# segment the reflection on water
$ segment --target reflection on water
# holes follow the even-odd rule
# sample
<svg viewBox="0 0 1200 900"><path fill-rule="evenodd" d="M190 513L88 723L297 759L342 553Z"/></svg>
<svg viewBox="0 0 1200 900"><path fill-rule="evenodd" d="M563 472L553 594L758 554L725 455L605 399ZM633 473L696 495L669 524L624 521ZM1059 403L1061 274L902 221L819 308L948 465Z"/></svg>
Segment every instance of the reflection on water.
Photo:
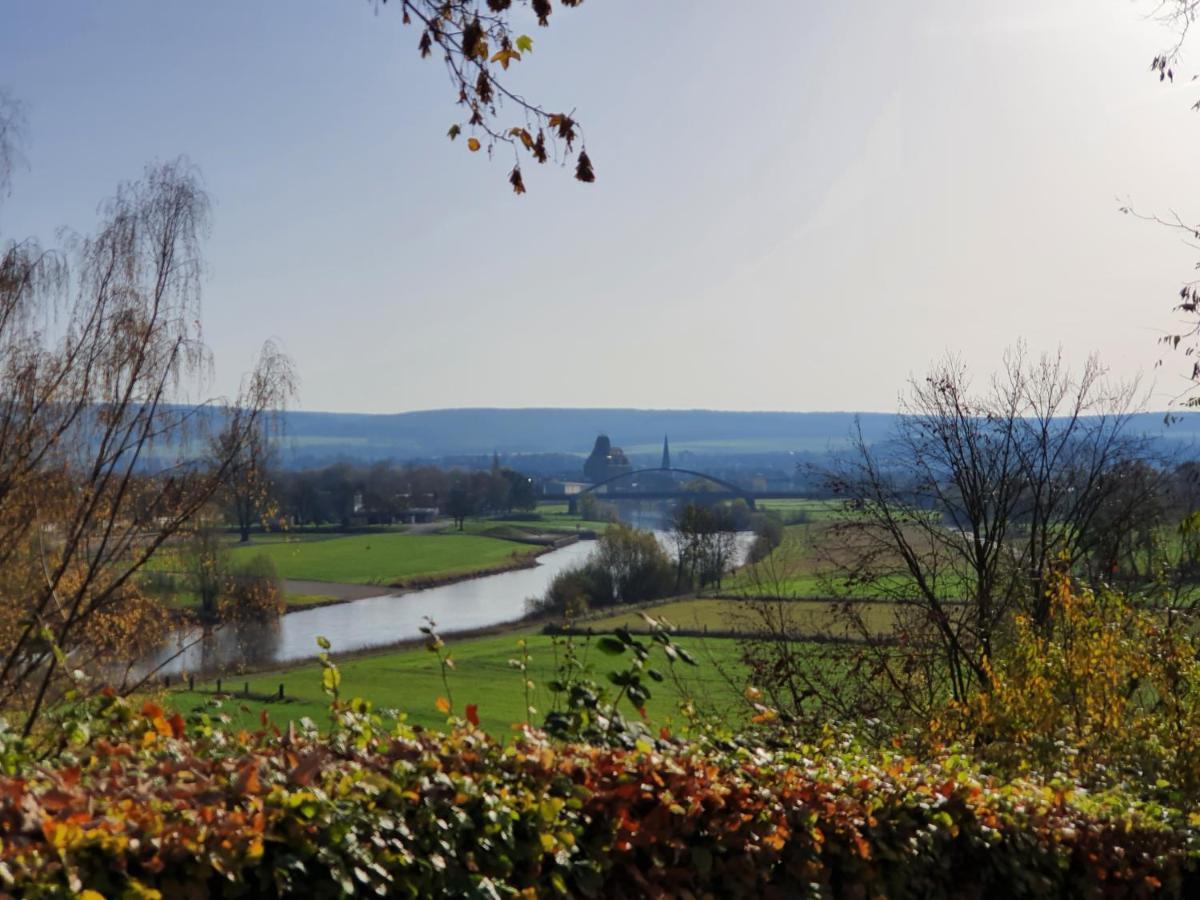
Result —
<svg viewBox="0 0 1200 900"><path fill-rule="evenodd" d="M508 623L523 617L527 598L543 596L553 577L563 569L584 561L595 545L590 541L581 541L540 556L536 567L512 571L400 595L390 594L290 613L273 622L231 624L206 633L197 627L179 630L141 673L160 666L162 674L193 673L233 673L243 668L258 668L313 657L318 652L316 637L327 636L335 652L344 652L419 638L425 616L433 617L443 634ZM744 553L754 536L748 532L738 534L739 555ZM673 543L664 532L655 533L668 552L673 552Z"/></svg>
<svg viewBox="0 0 1200 900"><path fill-rule="evenodd" d="M525 599L542 595L557 572L587 558L594 543L581 541L540 556L536 567L512 571L400 595L390 594L290 613L268 624L231 624L205 634L198 628L180 629L150 664L152 668L163 664L163 674L229 672L313 657L318 652L316 637L327 636L337 653L418 638L426 615L434 618L443 633L486 627L519 619L525 614Z"/></svg>

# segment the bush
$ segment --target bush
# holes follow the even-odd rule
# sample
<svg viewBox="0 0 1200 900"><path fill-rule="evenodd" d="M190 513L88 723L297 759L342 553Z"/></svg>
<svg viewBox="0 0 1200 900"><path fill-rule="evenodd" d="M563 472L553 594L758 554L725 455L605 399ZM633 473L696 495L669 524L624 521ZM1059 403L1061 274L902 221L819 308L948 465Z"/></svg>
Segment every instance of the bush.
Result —
<svg viewBox="0 0 1200 900"><path fill-rule="evenodd" d="M149 701L138 709L110 696L59 757L30 766L16 737L5 736L1 753L10 774L0 778L0 877L26 896L297 896L498 896L507 894L601 896L772 896L1005 897L1191 895L1200 887L1193 847L1200 834L1180 810L1149 807L1119 791L1095 793L1029 780L1000 782L979 773L964 757L945 754L921 763L894 751L868 752L831 733L819 744L774 750L742 744L683 744L664 738L634 749L552 742L529 730L505 744L494 741L470 724L473 708L445 734L419 731L378 715L363 700L337 706L333 734L322 738L312 727L233 734L206 712L185 719Z"/></svg>
<svg viewBox="0 0 1200 900"><path fill-rule="evenodd" d="M980 757L1006 771L1069 772L1083 784L1133 782L1149 795L1161 790L1169 800L1200 800L1200 642L1190 621L1170 617L1164 610L1138 607L1116 591L1095 592L1074 586L1064 574L1054 577L1048 594L1049 622L1039 629L1027 616L1016 617L1012 644L993 658L990 688L951 708L939 724L945 738L973 742Z"/></svg>
<svg viewBox="0 0 1200 900"><path fill-rule="evenodd" d="M583 565L565 570L554 577L543 598L528 602L529 611L537 613L556 611L575 617L590 608L610 606L617 603L637 603L669 595L675 587L674 571L670 560L652 533L638 530L618 523L611 526L599 539L595 550Z"/></svg>
<svg viewBox="0 0 1200 900"><path fill-rule="evenodd" d="M607 581L611 586L611 593L606 597L592 597L596 606L614 603L637 603L666 596L672 592L675 583L674 570L669 558L653 534L618 523L610 526L598 541L589 565L596 567L601 574L600 582Z"/></svg>
<svg viewBox="0 0 1200 900"><path fill-rule="evenodd" d="M266 555L258 554L248 560L229 576L220 602L220 618L225 621L268 621L278 617L286 607L279 577L273 560Z"/></svg>
<svg viewBox="0 0 1200 900"><path fill-rule="evenodd" d="M784 534L784 524L778 516L771 514L760 514L755 516L753 521L755 537L747 553L746 562L751 564L760 562L768 557L782 542Z"/></svg>
<svg viewBox="0 0 1200 900"><path fill-rule="evenodd" d="M562 571L555 575L542 598L529 601L530 612L537 613L559 612L572 619L586 612L597 598L612 597L612 586L602 570L586 563Z"/></svg>

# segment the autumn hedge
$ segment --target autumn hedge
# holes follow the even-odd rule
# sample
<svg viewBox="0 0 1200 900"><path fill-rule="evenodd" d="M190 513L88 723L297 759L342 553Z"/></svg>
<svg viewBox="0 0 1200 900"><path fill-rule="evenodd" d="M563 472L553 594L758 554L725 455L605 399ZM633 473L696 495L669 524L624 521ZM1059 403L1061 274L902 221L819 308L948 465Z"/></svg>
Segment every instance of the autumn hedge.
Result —
<svg viewBox="0 0 1200 900"><path fill-rule="evenodd" d="M425 732L375 717L363 703L346 708L329 738L310 728L231 733L204 714L187 720L149 703L139 710L112 698L56 757L36 766L25 764L18 740L5 741L0 792L0 879L21 896L269 896L570 894L588 896L1003 896L1194 894L1200 818L1111 791L1093 793L1052 782L990 780L965 757L948 754L920 764L898 751L865 751L834 735L816 746L776 750L657 741L626 749L554 743L530 732L503 746L464 721L446 734Z"/></svg>

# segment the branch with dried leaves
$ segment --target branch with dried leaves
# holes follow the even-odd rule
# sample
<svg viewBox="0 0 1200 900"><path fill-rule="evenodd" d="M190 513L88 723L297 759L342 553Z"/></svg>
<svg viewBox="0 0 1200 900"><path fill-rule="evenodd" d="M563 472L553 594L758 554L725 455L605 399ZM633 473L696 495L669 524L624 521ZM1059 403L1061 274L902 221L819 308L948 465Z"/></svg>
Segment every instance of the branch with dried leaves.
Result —
<svg viewBox="0 0 1200 900"><path fill-rule="evenodd" d="M514 192L522 195L526 190L521 168L522 153L542 165L552 159L564 165L574 158L576 179L589 184L595 180L595 172L583 138L582 128L571 112L552 112L507 87L501 73L533 53L533 38L517 32L512 21L514 9L527 8L536 18L539 26L548 26L553 7L551 0L450 0L399 0L404 23L416 25L421 31L417 50L424 59L439 51L465 118L449 127L448 136L452 141L467 132L466 147L473 153L485 148L490 156L501 145L509 146L515 162L508 178ZM502 121L506 102L517 112L515 120ZM577 7L583 0L560 0L564 7ZM386 5L389 0L376 0L377 5Z"/></svg>

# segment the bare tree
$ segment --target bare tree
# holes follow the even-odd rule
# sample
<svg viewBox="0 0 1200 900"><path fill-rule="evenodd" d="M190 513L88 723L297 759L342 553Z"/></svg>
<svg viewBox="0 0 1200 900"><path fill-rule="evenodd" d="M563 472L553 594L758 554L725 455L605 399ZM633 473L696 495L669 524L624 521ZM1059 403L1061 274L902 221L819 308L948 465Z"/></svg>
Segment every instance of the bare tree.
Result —
<svg viewBox="0 0 1200 900"><path fill-rule="evenodd" d="M211 362L199 334L200 243L207 227L208 201L191 166L181 160L148 168L140 180L124 184L102 208L102 221L93 237L72 239L63 255L42 251L33 241L7 242L0 250L0 706L24 708L26 734L80 670L100 673L113 661L130 661L143 641L161 637L161 624L137 590L134 575L226 482L248 438L290 389L269 361L247 378L240 397L224 406L230 439L208 460L194 454L217 419L212 404L198 403L192 392L202 388Z"/></svg>
<svg viewBox="0 0 1200 900"><path fill-rule="evenodd" d="M1042 579L1053 565L1077 566L1103 538L1099 529L1124 530L1143 498L1121 475L1128 466L1148 453L1144 439L1128 432L1130 417L1137 408L1136 384L1111 384L1093 357L1075 377L1057 355L1030 361L1020 349L1007 357L1003 373L982 393L973 392L965 365L953 358L940 363L924 380L912 382L891 441L871 447L859 433L850 452L830 475L830 483L853 513L824 532L832 589L874 594L902 605L901 643L942 666L951 695L959 699L989 685L989 662L997 640L1015 612L1024 612L1039 626L1048 622ZM911 658L886 674L899 684L915 672ZM890 652L880 655L881 666L905 656ZM874 638L865 622L857 625L864 639ZM857 606L846 604L846 614L853 619Z"/></svg>
<svg viewBox="0 0 1200 900"><path fill-rule="evenodd" d="M274 512L272 473L275 462L275 442L279 436L280 418L275 416L262 416L243 434L235 409L226 409L223 416L228 423L215 438L214 457L232 459L231 471L222 491L223 499L238 529L240 542L249 542L252 527ZM295 394L296 378L290 359L280 351L273 342L268 341L264 346L257 366L251 379L260 379L273 385L273 390L283 402Z"/></svg>

